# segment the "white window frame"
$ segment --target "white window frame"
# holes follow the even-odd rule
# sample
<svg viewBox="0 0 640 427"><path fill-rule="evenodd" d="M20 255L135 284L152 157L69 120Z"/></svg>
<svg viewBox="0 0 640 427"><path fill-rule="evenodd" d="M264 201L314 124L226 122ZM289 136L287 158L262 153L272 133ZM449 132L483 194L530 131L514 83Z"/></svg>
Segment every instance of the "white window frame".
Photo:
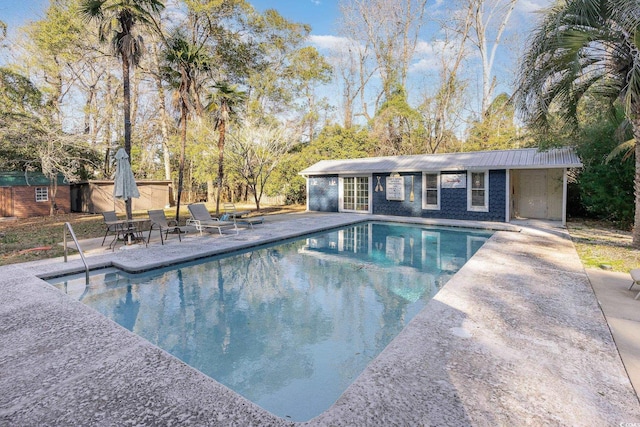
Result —
<svg viewBox="0 0 640 427"><path fill-rule="evenodd" d="M361 175L345 175L339 177L339 212L366 213L372 214L372 175L368 174L363 174ZM360 210L353 210L344 208L344 178L368 178L367 194L368 206L368 211ZM355 196L357 200L357 193Z"/></svg>
<svg viewBox="0 0 640 427"><path fill-rule="evenodd" d="M48 187L35 187L35 201L38 202L47 202L49 201L48 194Z"/></svg>
<svg viewBox="0 0 640 427"><path fill-rule="evenodd" d="M485 212L489 211L489 170L468 170L467 173L467 211ZM472 194L473 190L484 190L484 206L472 206ZM481 189L474 189L473 186L472 174L483 173L484 175L484 187Z"/></svg>
<svg viewBox="0 0 640 427"><path fill-rule="evenodd" d="M441 196L441 186L440 171L436 172L422 172L422 210L440 210ZM436 175L436 186L435 190L437 191L437 201L436 205L427 203L427 190L433 190L433 188L427 188L427 183L426 176L428 175Z"/></svg>

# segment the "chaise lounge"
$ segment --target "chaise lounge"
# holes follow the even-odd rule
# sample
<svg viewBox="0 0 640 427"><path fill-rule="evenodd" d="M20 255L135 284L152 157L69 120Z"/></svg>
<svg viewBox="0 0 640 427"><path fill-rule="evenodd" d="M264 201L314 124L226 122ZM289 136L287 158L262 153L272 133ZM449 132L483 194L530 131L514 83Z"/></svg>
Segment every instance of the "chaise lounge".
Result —
<svg viewBox="0 0 640 427"><path fill-rule="evenodd" d="M252 212L247 210L243 211L238 211L233 203L226 203L223 205L224 213L221 219L225 220L226 218L230 218L238 224L244 224L253 229L254 224L261 224L265 221L263 217L243 217Z"/></svg>
<svg viewBox="0 0 640 427"><path fill-rule="evenodd" d="M188 209L192 218L187 220L187 225L193 225L200 233L202 236L202 230L210 228L216 228L221 236L223 234L221 229L233 228L238 235L239 231L235 221L223 221L210 215L209 211L203 203L188 204Z"/></svg>

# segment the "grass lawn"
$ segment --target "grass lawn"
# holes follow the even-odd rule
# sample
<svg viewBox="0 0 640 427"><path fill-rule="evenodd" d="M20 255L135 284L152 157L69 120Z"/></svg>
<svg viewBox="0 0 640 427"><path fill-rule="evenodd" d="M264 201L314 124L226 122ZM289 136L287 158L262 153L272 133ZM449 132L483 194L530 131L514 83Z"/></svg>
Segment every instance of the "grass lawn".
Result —
<svg viewBox="0 0 640 427"><path fill-rule="evenodd" d="M604 268L620 272L627 272L632 269L640 267L640 250L632 248L631 244L632 240L631 232L617 229L609 223L590 220L573 220L566 223L577 251L585 268Z"/></svg>
<svg viewBox="0 0 640 427"><path fill-rule="evenodd" d="M64 223L70 222L78 239L101 237L105 233L101 214L72 214L61 214L51 217L41 217L8 221L0 221L0 265L18 263L47 258L61 257L65 254L62 246ZM605 268L614 271L625 272L640 267L640 250L631 248L631 232L617 229L607 222L587 220L573 220L568 222L567 226L578 253L585 268ZM260 210L261 215L299 211L304 210L304 206L286 206L284 207L266 207ZM175 217L175 209L166 209L167 218ZM250 210L253 205L237 205L238 209ZM180 215L183 223L188 216L186 208ZM146 217L146 212L134 212L134 217ZM210 211L215 210L208 206Z"/></svg>

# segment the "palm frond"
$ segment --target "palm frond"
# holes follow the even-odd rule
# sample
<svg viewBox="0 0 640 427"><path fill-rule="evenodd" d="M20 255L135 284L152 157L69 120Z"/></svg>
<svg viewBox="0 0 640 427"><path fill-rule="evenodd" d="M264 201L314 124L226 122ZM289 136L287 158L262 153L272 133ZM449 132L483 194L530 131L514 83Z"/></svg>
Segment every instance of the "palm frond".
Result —
<svg viewBox="0 0 640 427"><path fill-rule="evenodd" d="M624 153L622 160L623 162L632 156L635 150L635 143L636 145L635 139L631 139L624 142L615 147L607 156L605 159L605 164L607 164L612 160L620 155Z"/></svg>
<svg viewBox="0 0 640 427"><path fill-rule="evenodd" d="M521 61L520 72L517 77L518 87L514 95L516 107L521 117L530 124L543 128L546 124L546 117L553 107L563 120L575 120L578 103L585 94L593 90L606 99L613 100L623 98L626 102L627 115L635 114L640 104L640 62L637 45L633 40L637 37L640 20L639 0L574 0L556 3L547 13L543 21L534 32L529 44L530 48ZM623 18L616 7L623 3L626 14Z"/></svg>

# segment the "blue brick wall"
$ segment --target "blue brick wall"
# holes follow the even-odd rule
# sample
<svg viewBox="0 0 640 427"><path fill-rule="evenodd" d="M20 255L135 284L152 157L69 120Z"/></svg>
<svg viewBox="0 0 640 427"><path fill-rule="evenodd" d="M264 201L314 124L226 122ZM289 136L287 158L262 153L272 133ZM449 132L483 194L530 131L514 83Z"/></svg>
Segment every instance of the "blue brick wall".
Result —
<svg viewBox="0 0 640 427"><path fill-rule="evenodd" d="M405 195L405 200L401 201L387 201L386 196L387 185L386 180L389 174L373 174L373 185L372 202L373 214L386 215L409 216L420 217L422 212L422 195L421 191L422 181L422 173L401 173L400 175L404 177ZM378 177L380 177L380 182L385 190L377 193L375 189ZM413 181L414 201L410 202L411 187L412 181L411 176L413 176Z"/></svg>
<svg viewBox="0 0 640 427"><path fill-rule="evenodd" d="M489 221L505 221L506 171L502 170L494 170L489 172L489 212L483 212L467 211L467 189L441 189L441 197L440 210L422 210L422 173L412 173L400 174L405 177L405 201L386 201L386 192L373 192L373 213L377 214L420 217L429 218ZM373 179L374 190L377 182L377 176L381 176L381 183L385 183L385 179L389 174L374 174ZM411 176L414 176L414 201L410 203L409 198L411 188Z"/></svg>
<svg viewBox="0 0 640 427"><path fill-rule="evenodd" d="M467 211L467 189L441 189L441 199L440 210L422 210L422 173L401 173L405 178L405 201L386 201L386 179L390 174L373 174L371 200L373 214L405 216L446 219L474 220L483 221L505 221L506 177L506 170L491 170L489 174L489 212L483 212ZM339 212L338 175L330 175L328 176L309 176L309 211ZM375 191L378 176L385 190L381 192ZM414 202L410 201L412 178L413 175L413 182Z"/></svg>
<svg viewBox="0 0 640 427"><path fill-rule="evenodd" d="M310 176L308 181L309 189L309 201L308 205L310 211L333 212L338 212L339 191L338 190L338 175L328 175L326 176Z"/></svg>

